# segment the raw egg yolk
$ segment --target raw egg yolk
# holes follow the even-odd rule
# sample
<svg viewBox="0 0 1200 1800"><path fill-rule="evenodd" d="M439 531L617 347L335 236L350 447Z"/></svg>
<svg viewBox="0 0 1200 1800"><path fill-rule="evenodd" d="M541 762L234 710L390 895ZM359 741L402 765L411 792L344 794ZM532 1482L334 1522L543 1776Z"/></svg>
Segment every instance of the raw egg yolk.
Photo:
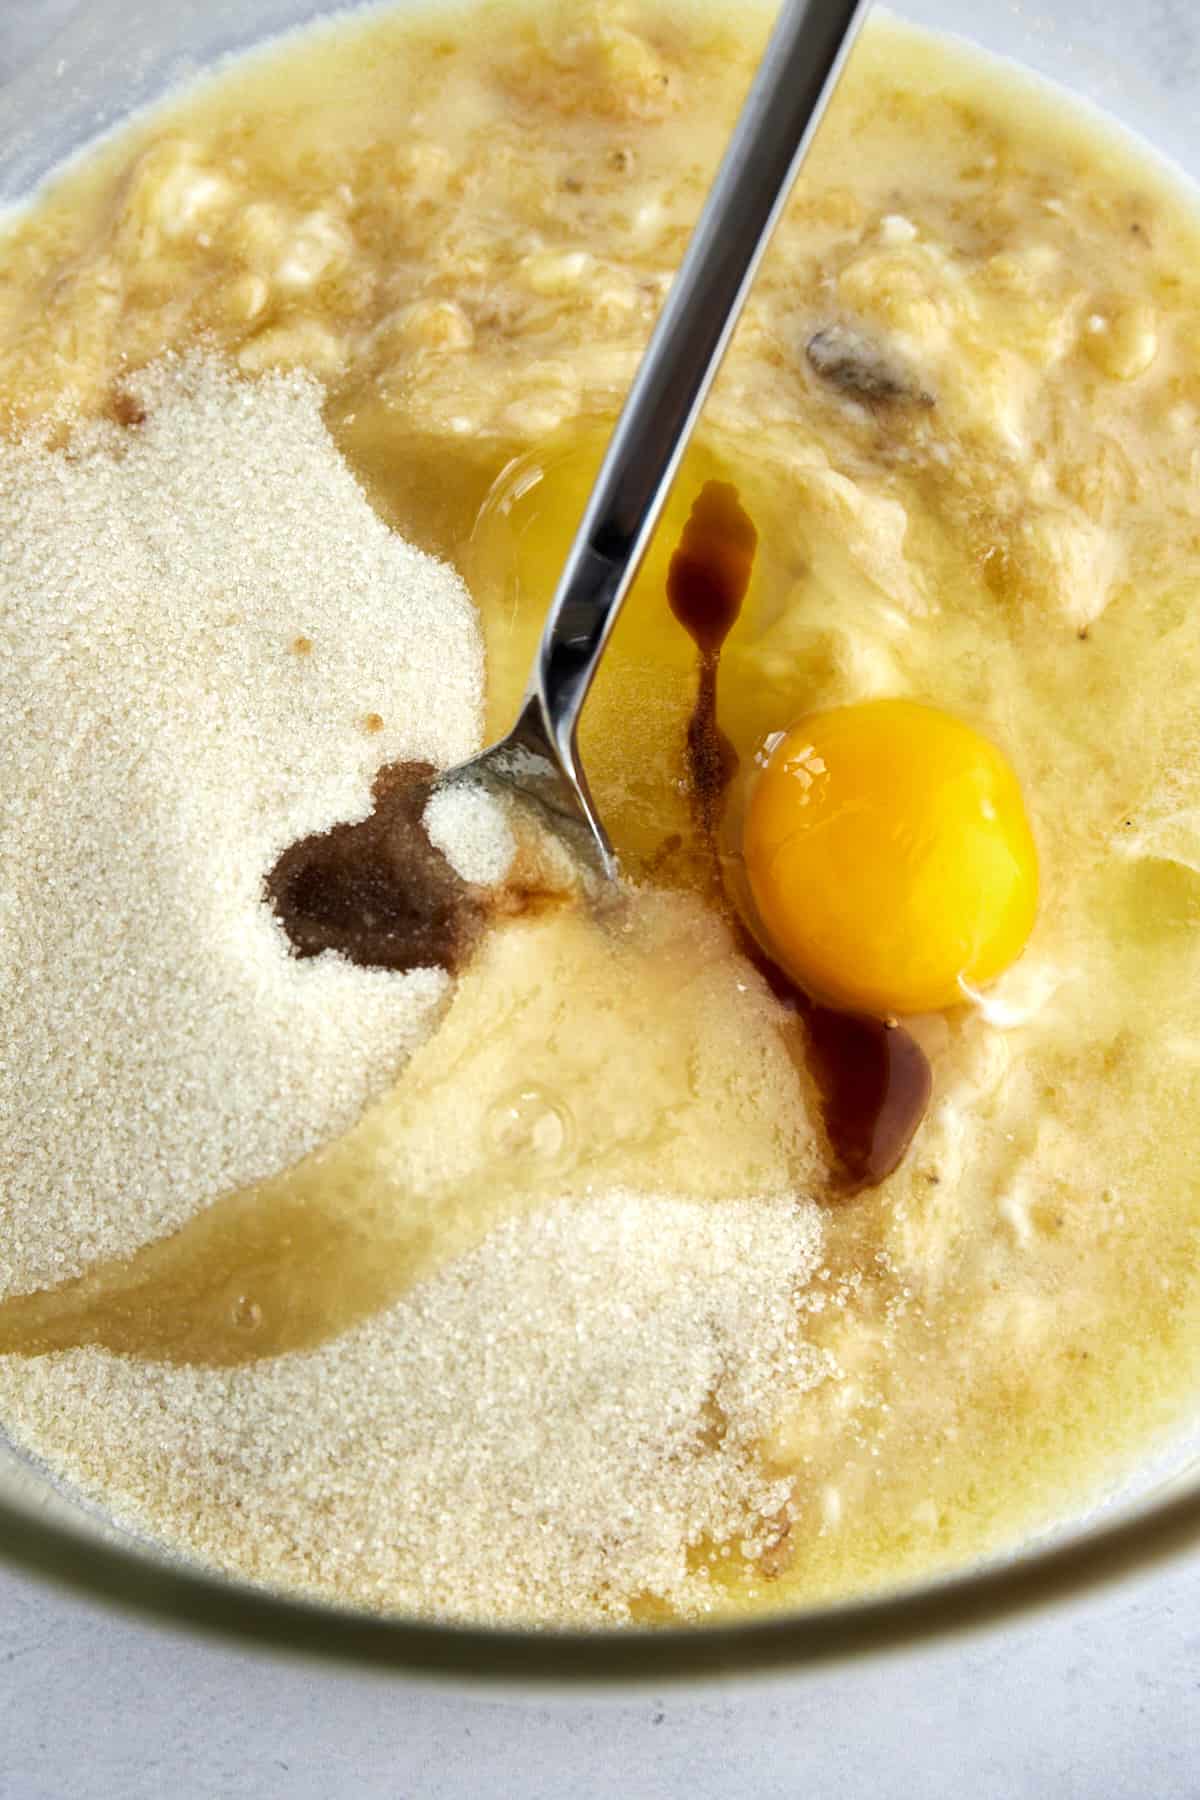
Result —
<svg viewBox="0 0 1200 1800"><path fill-rule="evenodd" d="M765 747L765 763L750 796L744 832L745 864L753 901L774 954L802 986L833 1004L885 1015L934 1010L960 1003L1017 959L1033 927L1038 893L1037 856L1016 776L1001 751L963 722L937 709L900 698L840 707L807 716Z"/></svg>

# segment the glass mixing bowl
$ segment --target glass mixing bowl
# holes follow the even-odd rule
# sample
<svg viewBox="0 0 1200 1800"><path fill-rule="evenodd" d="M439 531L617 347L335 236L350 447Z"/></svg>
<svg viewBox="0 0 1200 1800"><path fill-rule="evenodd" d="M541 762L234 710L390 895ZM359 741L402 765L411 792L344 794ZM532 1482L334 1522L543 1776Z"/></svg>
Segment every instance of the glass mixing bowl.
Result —
<svg viewBox="0 0 1200 1800"><path fill-rule="evenodd" d="M0 1440L0 1552L17 1565L114 1605L181 1626L323 1658L412 1674L507 1684L629 1682L790 1667L860 1655L999 1620L1189 1551L1200 1555L1200 1394L1193 1419L1107 1503L1018 1548L949 1576L861 1600L735 1625L597 1632L489 1630L379 1617L284 1599L196 1570L113 1528ZM334 10L320 0L6 0L0 16L0 204L19 200L56 164L127 114L222 57ZM1191 0L1156 0L1151 8L1129 8L1108 0L1054 0L1049 14L1030 13L1003 0L976 0L968 35L985 49L1011 57L1113 115L1187 175L1200 181L1200 25ZM957 31L964 16L958 0L903 0L902 15L934 28Z"/></svg>

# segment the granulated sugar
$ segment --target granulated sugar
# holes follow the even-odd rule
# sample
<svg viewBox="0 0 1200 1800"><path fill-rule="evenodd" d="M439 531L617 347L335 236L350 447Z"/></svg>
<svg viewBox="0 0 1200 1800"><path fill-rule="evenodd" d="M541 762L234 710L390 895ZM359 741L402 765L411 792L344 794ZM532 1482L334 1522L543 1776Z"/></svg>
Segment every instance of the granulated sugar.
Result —
<svg viewBox="0 0 1200 1800"><path fill-rule="evenodd" d="M455 573L404 544L377 520L323 427L318 386L298 374L239 384L204 360L165 364L138 389L144 423L81 429L68 456L29 444L0 446L0 1002L7 1028L0 1077L0 1295L50 1285L174 1228L217 1192L276 1171L351 1123L434 1022L448 983L437 970L403 976L351 966L332 956L296 961L261 896L262 876L289 841L369 811L372 773L392 758L451 762L477 747L482 693L482 650L469 597Z"/></svg>
<svg viewBox="0 0 1200 1800"><path fill-rule="evenodd" d="M88 1349L32 1360L0 1358L0 1408L24 1440L129 1524L238 1574L373 1607L483 1619L580 1620L627 1616L630 1597L648 1594L702 1612L711 1595L705 1564L688 1546L731 1541L752 1557L778 1538L791 1483L763 1474L755 1445L788 1403L831 1373L828 1360L797 1337L798 1293L821 1257L821 1219L815 1206L779 1198L702 1202L610 1191L563 1201L506 1223L383 1315L317 1351L226 1371L140 1363Z"/></svg>

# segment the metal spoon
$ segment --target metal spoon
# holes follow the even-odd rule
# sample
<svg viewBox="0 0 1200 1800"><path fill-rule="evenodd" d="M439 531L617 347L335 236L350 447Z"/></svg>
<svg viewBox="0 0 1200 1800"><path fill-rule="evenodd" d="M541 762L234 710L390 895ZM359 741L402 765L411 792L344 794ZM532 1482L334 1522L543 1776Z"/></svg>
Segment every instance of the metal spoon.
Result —
<svg viewBox="0 0 1200 1800"><path fill-rule="evenodd" d="M639 565L766 246L870 0L785 0L758 72L615 429L553 598L519 717L505 738L439 777L437 786L466 780L490 784L534 804L587 868L608 879L617 873L613 851L590 795L577 747L578 718L616 616Z"/></svg>

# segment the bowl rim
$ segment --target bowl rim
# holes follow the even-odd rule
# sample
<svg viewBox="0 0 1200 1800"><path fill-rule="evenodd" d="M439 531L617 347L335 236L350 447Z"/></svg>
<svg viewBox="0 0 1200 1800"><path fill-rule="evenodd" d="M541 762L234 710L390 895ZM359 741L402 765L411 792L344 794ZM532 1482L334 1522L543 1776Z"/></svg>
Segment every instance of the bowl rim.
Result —
<svg viewBox="0 0 1200 1800"><path fill-rule="evenodd" d="M706 1624L616 1626L591 1629L491 1626L368 1613L258 1589L136 1546L97 1541L69 1523L50 1524L0 1499L0 1554L11 1566L153 1623L307 1660L450 1685L518 1689L628 1688L822 1668L949 1638L1026 1616L1155 1567L1200 1544L1200 1468L1185 1487L1148 1506L1143 1502L1045 1547L1011 1553L977 1566L880 1594L761 1618Z"/></svg>

